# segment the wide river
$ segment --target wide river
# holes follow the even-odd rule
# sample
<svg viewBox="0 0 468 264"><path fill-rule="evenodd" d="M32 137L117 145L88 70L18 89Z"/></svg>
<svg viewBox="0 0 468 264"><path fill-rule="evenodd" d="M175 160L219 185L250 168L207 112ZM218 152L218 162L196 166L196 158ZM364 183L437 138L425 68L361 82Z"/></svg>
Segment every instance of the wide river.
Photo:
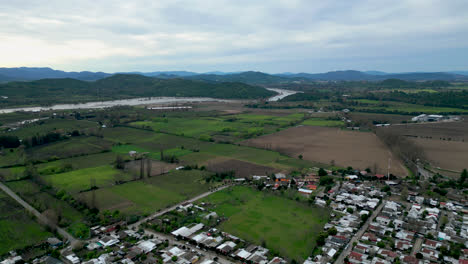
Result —
<svg viewBox="0 0 468 264"><path fill-rule="evenodd" d="M201 97L147 97L143 98L138 98L106 101L92 102L73 104L60 104L42 107L41 106L33 107L12 108L0 109L0 114L6 113L10 113L18 111L37 112L41 111L56 110L85 109L96 109L107 108L115 106L121 106L125 105L129 106L144 105L148 104L159 105L178 103L205 102L233 102L237 100L232 100ZM268 99L268 101L277 101L289 95L297 93L296 91L292 91L280 89L266 88L269 90L277 92L278 94Z"/></svg>

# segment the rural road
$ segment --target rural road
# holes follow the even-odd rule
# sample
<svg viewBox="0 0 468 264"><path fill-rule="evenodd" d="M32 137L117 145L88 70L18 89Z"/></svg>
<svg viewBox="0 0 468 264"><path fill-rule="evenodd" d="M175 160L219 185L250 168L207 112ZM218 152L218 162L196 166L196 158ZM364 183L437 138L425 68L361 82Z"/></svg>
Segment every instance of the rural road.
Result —
<svg viewBox="0 0 468 264"><path fill-rule="evenodd" d="M133 229L135 226L136 228L143 223L160 216L170 211L174 210L178 207L186 203L191 203L195 201L205 197L211 194L222 190L229 187L234 186L232 185L226 185L220 187L213 191L209 191L192 198L179 203L171 207L164 209L153 214L135 223L128 226L129 229Z"/></svg>
<svg viewBox="0 0 468 264"><path fill-rule="evenodd" d="M207 251L200 249L197 248L191 244L185 244L184 245L185 241L177 241L173 236L149 230L145 230L145 234L148 235L152 235L160 240L166 240L166 239L172 244L175 246L181 247L183 246L187 247L191 250L195 250L204 255L208 258L213 260L216 256L218 258L217 262L221 264L230 264L235 262L230 261L223 256L215 253L211 251Z"/></svg>
<svg viewBox="0 0 468 264"><path fill-rule="evenodd" d="M24 207L24 208L35 216L36 216L39 221L40 222L48 226L53 230L55 230L62 236L68 240L72 244L73 244L78 240L73 237L73 236L63 229L52 223L44 216L38 211L26 202L20 197L5 185L4 184L0 182L0 189L1 189L15 200Z"/></svg>
<svg viewBox="0 0 468 264"><path fill-rule="evenodd" d="M361 228L353 237L342 252L334 263L339 264L344 263L344 259L348 256L351 251L353 247L353 243L358 241L359 239L367 229L369 225L375 217L379 214L383 207L386 201L382 199L382 202L373 213L367 220L366 222Z"/></svg>

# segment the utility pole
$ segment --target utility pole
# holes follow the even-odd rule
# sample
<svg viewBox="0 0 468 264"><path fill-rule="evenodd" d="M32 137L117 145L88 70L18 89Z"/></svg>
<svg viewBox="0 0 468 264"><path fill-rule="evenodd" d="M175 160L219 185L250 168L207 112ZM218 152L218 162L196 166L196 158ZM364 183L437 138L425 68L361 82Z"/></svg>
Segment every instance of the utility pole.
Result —
<svg viewBox="0 0 468 264"><path fill-rule="evenodd" d="M391 162L391 158L389 158L388 161L388 168L387 172L388 180L390 180L390 174Z"/></svg>

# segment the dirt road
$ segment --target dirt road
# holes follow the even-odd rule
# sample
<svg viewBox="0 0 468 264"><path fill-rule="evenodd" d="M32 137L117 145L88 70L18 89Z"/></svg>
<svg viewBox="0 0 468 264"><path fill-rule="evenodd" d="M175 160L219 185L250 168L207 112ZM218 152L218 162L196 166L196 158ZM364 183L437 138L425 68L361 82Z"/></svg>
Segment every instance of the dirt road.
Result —
<svg viewBox="0 0 468 264"><path fill-rule="evenodd" d="M128 226L129 229L138 228L138 226L145 222L146 222L162 215L170 211L174 210L178 207L182 205L187 203L191 203L195 201L205 197L211 194L232 186L233 185L226 185L224 186L218 187L218 188L212 191L206 192L188 200L179 203L171 207L164 209L153 214L133 224Z"/></svg>
<svg viewBox="0 0 468 264"><path fill-rule="evenodd" d="M68 240L72 244L74 244L78 240L73 237L73 236L63 229L52 223L38 211L30 205L10 189L5 185L2 183L0 183L0 189L1 189L16 201L20 204L28 211L34 215L36 216L40 223L49 226L52 230L56 230L59 234Z"/></svg>

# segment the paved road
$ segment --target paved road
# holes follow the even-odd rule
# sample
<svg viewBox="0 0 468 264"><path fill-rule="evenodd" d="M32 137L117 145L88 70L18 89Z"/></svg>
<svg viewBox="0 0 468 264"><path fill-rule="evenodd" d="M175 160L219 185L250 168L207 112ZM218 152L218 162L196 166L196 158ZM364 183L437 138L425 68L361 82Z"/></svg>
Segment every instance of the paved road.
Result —
<svg viewBox="0 0 468 264"><path fill-rule="evenodd" d="M432 173L426 170L420 165L419 164L417 165L418 173L423 179L424 180L428 180L433 177Z"/></svg>
<svg viewBox="0 0 468 264"><path fill-rule="evenodd" d="M384 199L382 202L368 219L366 222L361 228L353 237L347 245L345 249L342 251L340 255L334 263L339 264L344 263L344 258L348 256L351 251L353 247L353 243L358 241L359 239L367 229L369 225L375 217L379 214L383 207L385 203Z"/></svg>
<svg viewBox="0 0 468 264"><path fill-rule="evenodd" d="M37 217L37 218L41 223L46 225L52 228L52 230L56 230L59 234L68 240L72 244L73 244L77 241L73 236L63 229L52 223L44 216L38 211L26 202L20 197L5 185L2 183L0 183L0 189L1 189L19 203L28 211Z"/></svg>
<svg viewBox="0 0 468 264"><path fill-rule="evenodd" d="M225 256L221 255L218 254L212 251L207 251L200 249L197 248L191 244L186 244L185 242L187 241L178 241L171 235L161 233L150 230L145 230L145 234L148 235L153 235L154 237L159 239L163 241L167 239L168 240L170 244L180 247L184 246L189 248L190 250L194 250L204 255L206 257L205 258L213 260L216 256L218 258L217 262L221 264L230 264L235 263L225 258Z"/></svg>
<svg viewBox="0 0 468 264"><path fill-rule="evenodd" d="M133 224L128 226L129 229L133 229L135 226L136 228L143 223L153 219L162 215L170 211L174 210L178 207L186 203L192 203L211 194L222 190L229 187L234 186L232 185L227 185L219 187L218 188L212 191L206 192L195 197L177 204L171 207L164 209L153 214Z"/></svg>
<svg viewBox="0 0 468 264"><path fill-rule="evenodd" d="M423 242L423 238L419 237L418 237L415 242L412 248L410 256L415 256L416 253L420 252L422 245Z"/></svg>

